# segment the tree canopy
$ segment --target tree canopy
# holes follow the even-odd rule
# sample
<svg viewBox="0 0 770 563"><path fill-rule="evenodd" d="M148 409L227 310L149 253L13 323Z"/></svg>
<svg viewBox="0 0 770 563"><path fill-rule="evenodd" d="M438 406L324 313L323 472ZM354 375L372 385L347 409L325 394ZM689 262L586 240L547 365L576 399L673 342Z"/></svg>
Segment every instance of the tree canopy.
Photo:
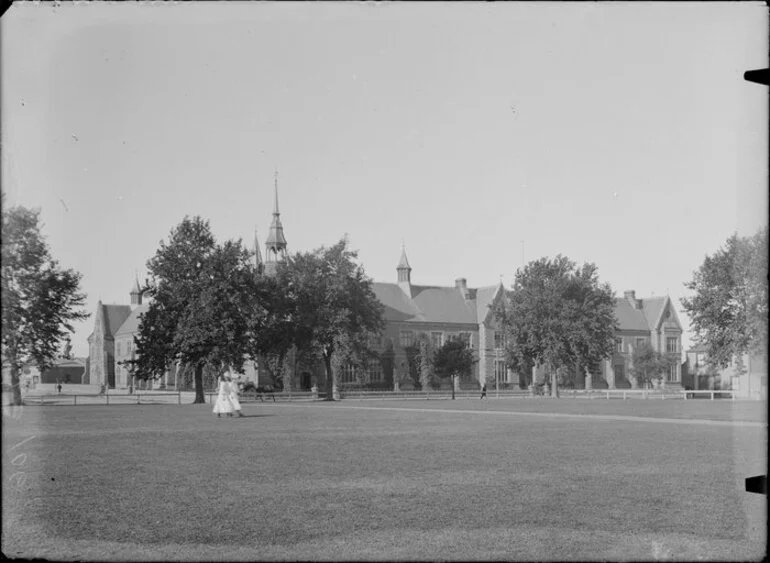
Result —
<svg viewBox="0 0 770 563"><path fill-rule="evenodd" d="M449 378L452 385L452 399L455 400L455 382L456 378L471 375L474 365L477 361L472 351L464 341L451 339L447 341L433 353L432 365L434 374L442 379Z"/></svg>
<svg viewBox="0 0 770 563"><path fill-rule="evenodd" d="M311 252L297 253L290 258L288 264L280 268L290 298L294 305L295 343L300 349L310 350L324 362L327 388L326 399L333 400L333 391L336 385L335 364L343 358L361 359L368 356L372 337L379 335L384 326L383 307L373 292L371 279L367 277L362 266L356 263L357 253L348 249L347 242L344 238L332 247L321 247Z"/></svg>
<svg viewBox="0 0 770 563"><path fill-rule="evenodd" d="M71 269L63 269L51 256L49 248L41 232L39 211L17 206L2 211L2 358L4 365L10 366L14 404L21 405L20 370L26 363L35 363L41 371L50 366L58 354L61 345L73 331L73 322L86 319L90 315L82 309L85 303L85 295L80 292L81 274Z"/></svg>
<svg viewBox="0 0 770 563"><path fill-rule="evenodd" d="M697 340L706 345L708 361L713 367L726 367L736 357L748 353L760 352L767 353L768 321L768 229L767 226L751 237L731 236L722 248L706 258L685 287L695 293L691 296L683 298L681 302L690 319Z"/></svg>
<svg viewBox="0 0 770 563"><path fill-rule="evenodd" d="M636 382L644 385L651 384L653 381L660 380L664 377L670 367L676 360L655 350L649 343L646 342L635 347L631 356L631 365L629 368L629 373Z"/></svg>
<svg viewBox="0 0 770 563"><path fill-rule="evenodd" d="M532 365L548 365L552 375L551 391L553 396L558 396L556 374L561 370L593 365L612 354L617 323L614 311L614 296L610 286L599 282L597 268L594 264L587 263L580 267L566 257L560 255L553 259L544 258L531 262L518 271L506 306L498 308L497 315L506 334L506 359L509 366L517 371Z"/></svg>
<svg viewBox="0 0 770 563"><path fill-rule="evenodd" d="M207 222L200 217L186 218L171 231L168 242L161 241L159 251L147 262L150 278L146 291L152 299L147 312L142 316L136 341L137 357L131 362L135 376L141 379L161 377L173 361L195 368L196 403L204 402L203 389L203 366L221 370L232 368L241 371L256 321L264 309L261 302L263 293L258 286L255 268L250 262L250 254L239 240L217 244Z"/></svg>

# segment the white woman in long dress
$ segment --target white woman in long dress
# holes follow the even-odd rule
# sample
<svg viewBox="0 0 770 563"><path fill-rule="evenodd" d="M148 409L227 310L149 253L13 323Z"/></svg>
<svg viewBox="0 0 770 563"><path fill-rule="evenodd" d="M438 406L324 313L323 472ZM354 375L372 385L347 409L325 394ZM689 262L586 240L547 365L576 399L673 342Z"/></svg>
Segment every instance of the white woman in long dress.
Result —
<svg viewBox="0 0 770 563"><path fill-rule="evenodd" d="M218 379L218 395L214 405L213 411L219 418L222 414L226 414L231 417L235 409L230 399L229 386L224 376L220 375Z"/></svg>
<svg viewBox="0 0 770 563"><path fill-rule="evenodd" d="M232 406L234 410L237 414L240 417L244 416L241 411L241 406L238 397L238 390L237 383L233 382L232 377L227 376L227 381L229 392L229 399Z"/></svg>

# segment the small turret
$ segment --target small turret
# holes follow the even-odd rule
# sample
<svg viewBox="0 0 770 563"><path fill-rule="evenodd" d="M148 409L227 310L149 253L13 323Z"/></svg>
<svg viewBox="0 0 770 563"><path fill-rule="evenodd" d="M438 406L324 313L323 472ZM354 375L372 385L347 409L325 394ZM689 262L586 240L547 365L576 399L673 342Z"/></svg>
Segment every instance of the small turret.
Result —
<svg viewBox="0 0 770 563"><path fill-rule="evenodd" d="M409 265L405 251L405 246L402 245L402 252L401 257L397 266L398 284L406 294L411 298L411 272L412 268Z"/></svg>
<svg viewBox="0 0 770 563"><path fill-rule="evenodd" d="M138 274L136 274L135 283L130 293L130 302L132 306L138 306L142 304L142 291L138 279Z"/></svg>

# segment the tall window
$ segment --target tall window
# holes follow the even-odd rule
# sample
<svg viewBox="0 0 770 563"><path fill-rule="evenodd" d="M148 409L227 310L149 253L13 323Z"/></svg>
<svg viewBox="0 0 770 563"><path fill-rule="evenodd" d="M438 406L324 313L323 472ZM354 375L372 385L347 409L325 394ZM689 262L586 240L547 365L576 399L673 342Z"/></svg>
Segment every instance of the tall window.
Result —
<svg viewBox="0 0 770 563"><path fill-rule="evenodd" d="M669 371L667 379L670 382L674 382L678 381L677 365L672 365L669 367Z"/></svg>
<svg viewBox="0 0 770 563"><path fill-rule="evenodd" d="M507 383L507 370L506 366L505 361L501 360L495 360L495 375L496 381L499 381L501 383Z"/></svg>
<svg viewBox="0 0 770 563"><path fill-rule="evenodd" d="M343 367L340 379L341 383L356 383L356 369L354 365L350 363L346 363Z"/></svg>
<svg viewBox="0 0 770 563"><path fill-rule="evenodd" d="M409 330L401 330L399 334L400 343L401 347L406 347L414 345L414 332Z"/></svg>
<svg viewBox="0 0 770 563"><path fill-rule="evenodd" d="M431 344L434 349L440 348L443 344L443 332L430 332L430 338Z"/></svg>
<svg viewBox="0 0 770 563"><path fill-rule="evenodd" d="M382 367L380 361L375 359L376 360L371 360L368 366L368 376L369 382L379 382L383 380L383 376Z"/></svg>
<svg viewBox="0 0 770 563"><path fill-rule="evenodd" d="M502 331L495 331L494 334L494 347L497 351L503 347L503 335Z"/></svg>
<svg viewBox="0 0 770 563"><path fill-rule="evenodd" d="M678 352L678 344L677 340L679 340L675 337L667 337L666 340L666 351L669 353L674 353Z"/></svg>
<svg viewBox="0 0 770 563"><path fill-rule="evenodd" d="M616 346L615 344L616 352L619 353L623 353L623 341L621 337L616 337L615 342Z"/></svg>
<svg viewBox="0 0 770 563"><path fill-rule="evenodd" d="M647 340L646 338L636 338L636 347L639 348L640 348L646 344Z"/></svg>
<svg viewBox="0 0 770 563"><path fill-rule="evenodd" d="M463 332L459 333L459 340L463 342L467 345L468 348L472 349L473 347L472 333L468 332Z"/></svg>

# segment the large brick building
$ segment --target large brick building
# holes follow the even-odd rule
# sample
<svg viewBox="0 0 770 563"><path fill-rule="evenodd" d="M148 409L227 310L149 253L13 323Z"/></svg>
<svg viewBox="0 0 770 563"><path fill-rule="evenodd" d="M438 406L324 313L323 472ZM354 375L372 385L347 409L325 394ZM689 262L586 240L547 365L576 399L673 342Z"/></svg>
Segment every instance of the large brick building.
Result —
<svg viewBox="0 0 770 563"><path fill-rule="evenodd" d="M468 287L466 278L459 278L451 286L430 286L413 284L406 252L403 248L393 282L373 282L373 291L384 307L385 329L378 342L372 343L375 350L381 353L392 349L394 375L389 374L381 362L373 361L364 367L345 365L336 376L340 386L369 385L381 387L393 385L392 377L403 380L403 371L407 365L407 349L425 337L436 347L456 337L468 342L478 358L473 374L462 384L479 387L484 381L489 385L515 386L546 377L544 367L522 377L506 368L503 353L503 334L494 313L495 306L506 298L503 283L475 288ZM615 311L619 326L615 354L592 369L592 378L586 383L585 374L576 374L573 384L577 387L629 387L628 370L633 349L645 341L662 353L680 356L682 328L670 299L665 297L637 299L633 290L616 300ZM131 305L106 305L99 302L95 317L94 331L89 337L90 367L87 382L114 388L127 388L131 381L129 369L120 363L135 356L133 336L138 332L140 316L146 309L137 280L130 294ZM255 259L258 272L268 275L274 274L277 263L287 257L287 243L280 217L276 176L274 207L263 261L255 232ZM288 361L288 384L292 390L309 390L315 385L324 388L325 373L320 361L307 364L295 362L293 355ZM247 361L243 378L264 385L273 383L266 368ZM162 387L180 385L176 365L156 384ZM681 363L676 361L665 381L672 386L681 382Z"/></svg>

